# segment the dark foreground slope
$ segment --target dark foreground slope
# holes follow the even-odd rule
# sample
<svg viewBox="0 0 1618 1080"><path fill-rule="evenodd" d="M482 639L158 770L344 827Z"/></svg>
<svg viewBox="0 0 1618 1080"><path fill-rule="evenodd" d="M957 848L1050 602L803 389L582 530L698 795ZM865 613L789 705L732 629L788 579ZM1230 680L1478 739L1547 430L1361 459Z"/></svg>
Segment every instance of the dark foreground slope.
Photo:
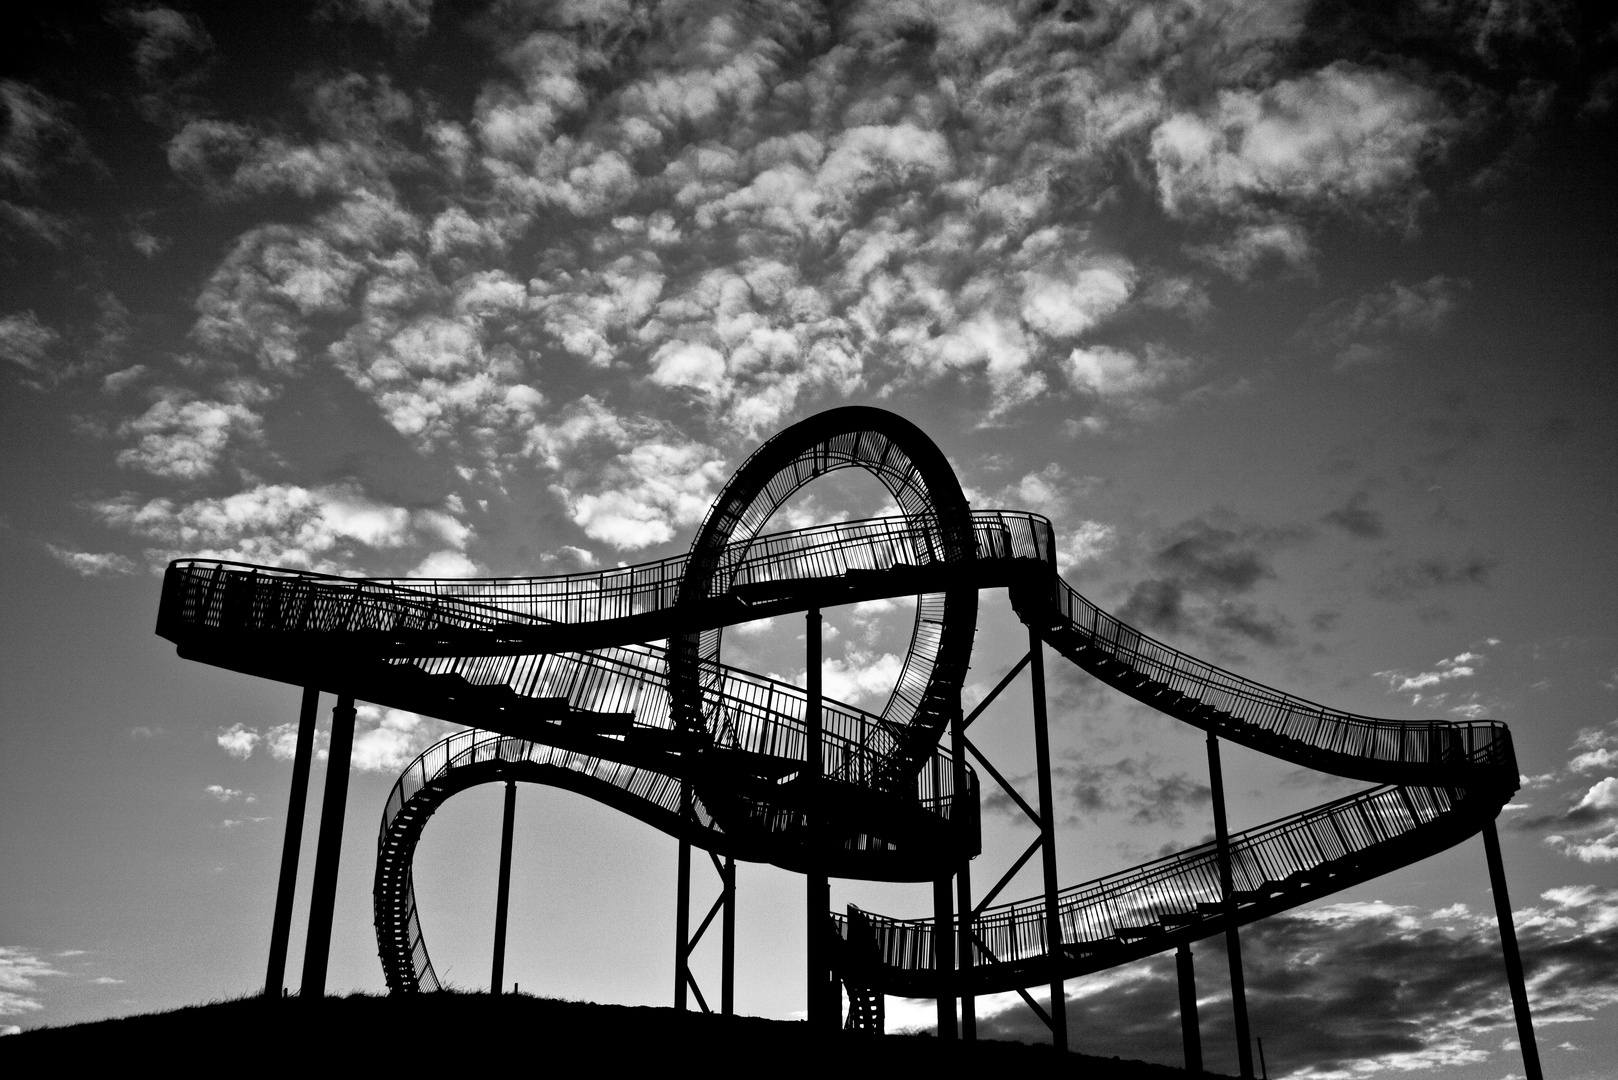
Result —
<svg viewBox="0 0 1618 1080"><path fill-rule="evenodd" d="M813 1038L803 1023L676 1012L667 1008L613 1006L529 997L444 992L396 997L356 995L310 1002L249 998L59 1028L41 1028L0 1039L0 1065L64 1066L204 1063L226 1071L303 1070L350 1064L415 1072L424 1067L477 1067L508 1059L528 1068L592 1065L614 1075L631 1068L667 1067L679 1062L788 1072L833 1071L844 1076L918 1068L931 1071L1000 1070L1002 1075L1041 1075L1056 1066L1091 1080L1170 1080L1187 1076L1182 1070L1145 1063L1056 1054L1049 1047L1010 1042L943 1043L929 1036L839 1034L831 1038Z"/></svg>

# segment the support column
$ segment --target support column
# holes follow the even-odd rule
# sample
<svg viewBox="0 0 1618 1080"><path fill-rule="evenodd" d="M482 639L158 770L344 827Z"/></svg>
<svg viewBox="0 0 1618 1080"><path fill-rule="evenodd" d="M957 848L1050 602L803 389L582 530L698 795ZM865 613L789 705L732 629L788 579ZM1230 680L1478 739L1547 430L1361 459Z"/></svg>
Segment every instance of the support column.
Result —
<svg viewBox="0 0 1618 1080"><path fill-rule="evenodd" d="M1217 854L1221 881L1222 899L1230 911L1234 911L1234 883L1222 779L1222 772L1217 737L1210 731L1207 738L1210 784L1215 827ZM1240 1076L1245 1080L1252 1080L1254 1073L1239 932L1234 924L1226 931L1226 936Z"/></svg>
<svg viewBox="0 0 1618 1080"><path fill-rule="evenodd" d="M516 781L509 778L506 782L497 893L497 901L491 979L491 994L498 995L502 994L506 945L515 809Z"/></svg>
<svg viewBox="0 0 1618 1080"><path fill-rule="evenodd" d="M1064 982L1061 974L1062 938L1057 902L1058 888L1054 828L1053 800L1043 658L1043 642L1031 626L1029 632L1033 710L1042 851L1045 903L1045 935L1050 971L1050 1013L1054 1047L1064 1052L1068 1049L1068 1037Z"/></svg>
<svg viewBox="0 0 1618 1080"><path fill-rule="evenodd" d="M354 698L348 695L340 695L332 713L332 725L311 899L309 926L303 966L301 997L312 1000L324 996L334 912L355 720Z"/></svg>
<svg viewBox="0 0 1618 1080"><path fill-rule="evenodd" d="M722 967L721 1014L727 1016L734 1015L735 920L736 874L734 858L728 854L724 861L722 888L723 894L721 959Z"/></svg>
<svg viewBox="0 0 1618 1080"><path fill-rule="evenodd" d="M1482 831L1505 964L1510 988L1526 1078L1530 1080L1542 1080L1542 1073L1526 990L1524 971L1516 938L1495 822L1491 819L1485 825Z"/></svg>
<svg viewBox="0 0 1618 1080"><path fill-rule="evenodd" d="M820 857L822 823L819 802L820 779L823 773L822 656L822 619L820 609L811 607L806 613L806 775L807 827L806 846L809 868L806 874L806 949L808 1022L812 1031L827 1032L835 1029L840 1003L830 1002L830 969L826 924L830 907L829 882Z"/></svg>
<svg viewBox="0 0 1618 1080"><path fill-rule="evenodd" d="M314 733L317 722L319 689L307 686L303 691L288 804L279 882L272 924L272 937L263 996L277 998L282 996L285 980L285 969L306 805Z"/></svg>
<svg viewBox="0 0 1618 1080"><path fill-rule="evenodd" d="M674 1008L678 1011L685 1011L687 1007L689 975L689 954L690 948L689 933L691 866L691 844L682 839L678 844L675 980ZM682 782L682 818L689 800L688 790Z"/></svg>
<svg viewBox="0 0 1618 1080"><path fill-rule="evenodd" d="M943 1040L955 1040L958 1036L954 996L952 990L954 971L954 935L955 931L951 882L948 877L934 880L934 939L935 945L934 968L941 990L936 1000L938 1037Z"/></svg>
<svg viewBox="0 0 1618 1080"><path fill-rule="evenodd" d="M970 838L967 833L968 816L972 809L967 804L968 791L964 723L962 713L957 709L951 719L951 746L953 761L953 783L956 802L954 806L960 855L956 867L956 887L957 935L955 955L961 1038L966 1041L976 1041L975 1000L970 988L974 952L972 938L971 914L973 910L970 875Z"/></svg>
<svg viewBox="0 0 1618 1080"><path fill-rule="evenodd" d="M1203 1071L1199 1021L1192 951L1189 944L1180 944L1176 953L1180 1011L1186 1073L1193 1077L1200 1075Z"/></svg>

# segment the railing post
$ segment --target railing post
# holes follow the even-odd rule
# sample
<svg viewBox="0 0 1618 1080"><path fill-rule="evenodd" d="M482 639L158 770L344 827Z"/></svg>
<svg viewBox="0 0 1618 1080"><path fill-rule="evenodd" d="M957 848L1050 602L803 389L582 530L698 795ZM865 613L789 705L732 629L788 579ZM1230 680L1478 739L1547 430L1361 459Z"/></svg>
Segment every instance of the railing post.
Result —
<svg viewBox="0 0 1618 1080"><path fill-rule="evenodd" d="M723 896L721 961L722 965L721 988L721 1014L727 1016L734 1015L735 922L736 886L736 870L733 856L727 855L724 861L722 888Z"/></svg>
<svg viewBox="0 0 1618 1080"><path fill-rule="evenodd" d="M318 717L319 691L316 687L305 687L302 695L277 895L272 924L272 937L263 996L277 998L282 996L285 979L285 969L307 799L307 793L314 735Z"/></svg>
<svg viewBox="0 0 1618 1080"><path fill-rule="evenodd" d="M807 1017L812 1032L829 1032L835 1028L835 1011L830 1000L830 970L825 925L830 908L829 883L821 858L820 780L823 771L822 658L822 621L820 609L816 607L806 611L806 738L805 789L807 810L806 849L806 933Z"/></svg>
<svg viewBox="0 0 1618 1080"><path fill-rule="evenodd" d="M1032 625L1029 630L1034 728L1038 784L1045 908L1045 935L1050 977L1050 1014L1054 1047L1064 1052L1068 1049L1068 1039L1064 981L1062 977L1062 939L1057 899L1058 888L1054 828L1054 816L1043 658L1043 643Z"/></svg>
<svg viewBox="0 0 1618 1080"><path fill-rule="evenodd" d="M1524 971L1516 938L1495 822L1490 818L1482 829L1503 954L1512 998L1526 1080L1542 1080L1542 1073L1526 990Z"/></svg>
<svg viewBox="0 0 1618 1080"><path fill-rule="evenodd" d="M1233 897L1234 883L1218 742L1216 735L1210 731L1207 736L1207 751L1222 897L1228 914L1234 918L1236 905ZM1254 1074L1239 933L1233 921L1226 934L1235 1028L1240 1075L1245 1080L1252 1080Z"/></svg>
<svg viewBox="0 0 1618 1080"><path fill-rule="evenodd" d="M1176 959L1185 1066L1186 1073L1193 1077L1200 1075L1203 1069L1193 958L1190 945L1182 942L1177 948Z"/></svg>
<svg viewBox="0 0 1618 1080"><path fill-rule="evenodd" d="M505 787L500 859L498 873L496 913L491 978L491 995L502 994L506 944L515 810L516 780L508 779Z"/></svg>
<svg viewBox="0 0 1618 1080"><path fill-rule="evenodd" d="M305 1000L324 996L329 957L355 720L354 698L341 694L333 710L330 741L311 899L310 918L303 967L301 995Z"/></svg>

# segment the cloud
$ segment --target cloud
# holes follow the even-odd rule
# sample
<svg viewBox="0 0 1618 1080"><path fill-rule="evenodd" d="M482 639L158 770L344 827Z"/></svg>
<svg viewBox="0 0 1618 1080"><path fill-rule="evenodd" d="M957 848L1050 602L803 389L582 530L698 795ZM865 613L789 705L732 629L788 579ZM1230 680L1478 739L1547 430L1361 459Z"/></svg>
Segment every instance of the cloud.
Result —
<svg viewBox="0 0 1618 1080"><path fill-rule="evenodd" d="M421 716L415 713L365 704L356 705L356 729L353 746L352 767L364 771L396 774L430 746L460 727L449 722Z"/></svg>
<svg viewBox="0 0 1618 1080"><path fill-rule="evenodd" d="M1426 592L1487 584L1492 573L1499 563L1499 559L1475 554L1458 558L1446 555L1439 555L1385 565L1379 570L1368 587L1370 594L1381 599L1396 602L1408 600Z"/></svg>
<svg viewBox="0 0 1618 1080"><path fill-rule="evenodd" d="M1321 519L1324 523L1332 525L1355 537L1365 539L1376 539L1385 535L1386 530L1381 514L1369 507L1369 492L1359 491L1350 497L1347 503L1323 515Z"/></svg>
<svg viewBox="0 0 1618 1080"><path fill-rule="evenodd" d="M1465 280L1437 275L1411 286L1395 281L1382 288L1336 302L1311 315L1299 331L1296 338L1307 347L1332 355L1339 370L1381 361L1395 355L1400 339L1416 336L1431 337L1443 329L1470 283Z"/></svg>
<svg viewBox="0 0 1618 1080"><path fill-rule="evenodd" d="M1552 819L1535 819L1522 823L1523 828L1549 825L1576 830L1576 835L1570 836L1560 832L1548 835L1544 842L1562 853L1586 863L1618 861L1618 777L1608 776L1591 786L1577 803Z"/></svg>
<svg viewBox="0 0 1618 1080"><path fill-rule="evenodd" d="M261 417L243 401L198 400L185 390L163 389L145 413L120 425L120 434L138 436L136 444L118 453L117 464L169 479L196 480L213 474L217 461L232 438L254 440L262 438ZM262 396L248 392L247 397Z"/></svg>
<svg viewBox="0 0 1618 1080"><path fill-rule="evenodd" d="M1495 922L1457 905L1431 912L1377 902L1330 905L1272 917L1241 929L1248 1007L1253 1029L1263 1033L1267 1064L1291 1077L1335 1078L1422 1073L1466 1065L1509 1070L1519 1065L1515 1049L1502 1046L1515 1032ZM1618 939L1610 926L1618 910L1618 892L1584 886L1547 890L1540 904L1518 912L1515 920L1537 1026L1597 1019L1618 1002ZM1069 1029L1084 1033L1079 1047L1088 1054L1142 1059L1178 1066L1181 1062L1175 961L1167 954L1068 984ZM1193 946L1202 998L1200 1016L1205 1051L1235 1042L1225 985L1223 937L1215 937ZM1040 1039L1043 1029L1030 1013L1011 1004L1001 1012L980 1011L980 1037Z"/></svg>
<svg viewBox="0 0 1618 1080"><path fill-rule="evenodd" d="M227 728L219 728L215 742L231 756L243 760L249 758L262 739L259 733L238 722Z"/></svg>
<svg viewBox="0 0 1618 1080"><path fill-rule="evenodd" d="M137 568L134 560L116 553L98 553L74 551L46 543L46 548L55 559L82 576L89 577L133 574Z"/></svg>
<svg viewBox="0 0 1618 1080"><path fill-rule="evenodd" d="M0 139L0 191L36 193L44 180L60 164L76 161L94 160L80 133L66 117L68 105L18 80L0 79L0 108L4 109L5 121Z"/></svg>
<svg viewBox="0 0 1618 1080"><path fill-rule="evenodd" d="M243 798L244 794L241 790L228 788L217 784L209 784L204 789L207 794L221 802L228 802ZM238 753L226 745L226 735L222 732L219 738L220 745L225 747L234 756L247 757L247 753ZM244 741L240 737L245 731L239 731L230 737L233 743L239 745ZM254 801L250 796L247 801Z"/></svg>
<svg viewBox="0 0 1618 1080"><path fill-rule="evenodd" d="M321 0L316 9L316 17L368 22L405 38L413 38L425 35L430 28L433 0Z"/></svg>
<svg viewBox="0 0 1618 1080"><path fill-rule="evenodd" d="M1340 62L1259 90L1221 89L1212 108L1204 112L1179 112L1167 118L1152 132L1151 153L1161 205L1172 215L1184 217L1211 213L1232 214L1269 200L1291 205L1316 203L1363 210L1382 205L1391 213L1403 212L1419 190L1416 170L1422 156L1440 140L1447 122L1436 94L1400 76Z"/></svg>
<svg viewBox="0 0 1618 1080"><path fill-rule="evenodd" d="M311 489L295 485L261 484L233 495L178 503L165 497L143 501L132 494L98 501L91 508L105 523L161 545L147 550L147 561L155 568L180 555L225 559L324 571L352 571L368 557L389 552L428 549L463 551L474 533L451 513L434 509L408 509L375 501L351 483Z"/></svg>
<svg viewBox="0 0 1618 1080"><path fill-rule="evenodd" d="M0 355L28 371L36 371L41 368L47 352L61 338L58 332L40 322L32 310L0 317Z"/></svg>
<svg viewBox="0 0 1618 1080"><path fill-rule="evenodd" d="M1432 670L1415 673L1390 670L1375 672L1376 676L1387 680L1393 693L1413 692L1412 705L1420 704L1424 696L1422 691L1458 679L1471 677L1476 674L1476 665L1486 659L1482 654L1466 651L1454 657L1438 661Z"/></svg>
<svg viewBox="0 0 1618 1080"><path fill-rule="evenodd" d="M1216 642L1243 640L1273 648L1290 639L1290 626L1282 615L1264 613L1245 597L1275 575L1270 561L1272 554L1302 539L1308 532L1294 528L1273 528L1240 522L1227 514L1192 518L1170 532L1150 560L1156 575L1134 585L1117 612L1121 620L1151 630L1202 636Z"/></svg>
<svg viewBox="0 0 1618 1080"><path fill-rule="evenodd" d="M1588 727L1580 729L1571 748L1581 751L1567 765L1572 772L1583 772L1618 767L1618 721L1613 721L1601 728Z"/></svg>
<svg viewBox="0 0 1618 1080"><path fill-rule="evenodd" d="M822 667L823 692L829 698L855 705L863 705L882 702L895 689L904 659L892 653L875 654L869 651L850 648L843 658L827 658Z"/></svg>
<svg viewBox="0 0 1618 1080"><path fill-rule="evenodd" d="M552 489L566 505L571 518L588 536L620 550L634 550L673 540L677 530L700 522L724 476L724 464L709 447L679 435L671 425L646 417L622 417L588 395L553 422L538 424L528 435L527 450L560 476Z"/></svg>
<svg viewBox="0 0 1618 1080"><path fill-rule="evenodd" d="M26 994L39 988L38 980L47 977L65 975L31 950L16 947L0 946L0 1016L14 1016L41 1010L44 1006L35 998Z"/></svg>

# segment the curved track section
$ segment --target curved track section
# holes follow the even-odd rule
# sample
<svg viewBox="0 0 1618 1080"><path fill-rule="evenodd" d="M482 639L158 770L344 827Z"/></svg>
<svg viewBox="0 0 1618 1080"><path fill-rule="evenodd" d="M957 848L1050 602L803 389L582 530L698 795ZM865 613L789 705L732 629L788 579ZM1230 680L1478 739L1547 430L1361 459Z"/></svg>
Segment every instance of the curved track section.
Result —
<svg viewBox="0 0 1618 1080"><path fill-rule="evenodd" d="M474 728L433 747L400 778L383 819L375 893L379 947L394 990L436 986L416 910L409 866L422 826L443 800L471 785L516 777L575 789L710 850L802 870L806 815L832 822L831 875L890 880L928 880L946 872L976 840L977 790L951 791L952 764L936 749L967 672L979 589L1007 587L1017 613L1050 647L1112 687L1194 726L1295 764L1384 785L1232 837L1236 893L1221 897L1215 850L1206 845L1061 892L1059 945L1045 941L1042 899L1002 905L976 914L973 993L1037 984L1048 978L1053 947L1069 975L1111 966L1280 911L1425 857L1478 832L1518 785L1509 732L1499 723L1398 722L1331 710L1207 664L1131 628L1084 599L1057 576L1050 522L1016 511L970 511L942 454L914 425L882 410L848 407L813 417L767 440L724 488L687 555L636 566L548 578L463 580L353 579L206 560L176 560L166 575L157 629L191 659L444 718ZM918 618L900 682L880 717L826 702L822 777L808 777L804 691L718 663L723 626L824 606L919 593ZM932 971L932 924L854 912L839 920L842 977L853 987L919 995L944 993ZM865 468L892 493L904 516L759 535L772 514L811 479L842 468Z"/></svg>
<svg viewBox="0 0 1618 1080"><path fill-rule="evenodd" d="M731 593L754 541L773 514L799 490L818 477L846 468L862 468L889 491L913 529L915 565L966 564L977 556L972 516L956 475L934 442L906 419L881 409L852 406L823 412L770 438L745 461L719 494L694 539L681 587L681 604L695 606L702 600ZM920 596L912 638L898 681L882 714L883 730L893 748L878 781L897 788L920 767L958 703L969 661L976 620L977 588L954 588ZM671 680L675 688L678 716L709 714L700 661L717 661L722 627L705 631L681 633L671 641Z"/></svg>

